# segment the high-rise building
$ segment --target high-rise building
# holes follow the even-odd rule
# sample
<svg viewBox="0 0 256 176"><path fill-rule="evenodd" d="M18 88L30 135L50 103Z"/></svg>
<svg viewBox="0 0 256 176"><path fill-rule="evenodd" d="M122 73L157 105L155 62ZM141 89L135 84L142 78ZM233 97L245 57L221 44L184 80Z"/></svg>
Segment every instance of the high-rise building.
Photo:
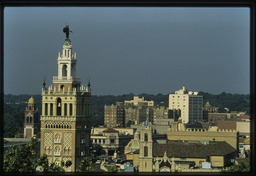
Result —
<svg viewBox="0 0 256 176"><path fill-rule="evenodd" d="M25 110L24 128L24 138L31 138L37 134L40 130L40 122L38 110L35 105L35 101L33 97L31 97L28 102L28 104Z"/></svg>
<svg viewBox="0 0 256 176"><path fill-rule="evenodd" d="M116 105L105 105L104 110L104 124L108 127L124 127L125 117L124 104L121 102L117 102Z"/></svg>
<svg viewBox="0 0 256 176"><path fill-rule="evenodd" d="M202 110L203 104L203 97L199 95L198 96L198 92L187 91L184 85L180 90L174 92L176 93L172 94L169 94L169 109L180 109L181 111L181 113L182 123L195 122L199 122L203 120L203 108Z"/></svg>
<svg viewBox="0 0 256 176"><path fill-rule="evenodd" d="M42 104L41 127L41 138L40 155L47 154L49 163L54 162L58 165L63 161L72 160L72 165L64 170L68 171L75 171L79 166L80 162L85 156L89 156L90 152L90 134L91 130L90 123L90 96L91 98L90 82L88 83L88 87L84 87L81 83L80 78L76 78L76 64L77 62L76 53L73 54L71 42L69 38L69 29L67 25L63 30L66 34L66 38L63 45L62 54L58 53L58 76L53 76L53 87L52 85L47 89L44 84L42 91Z"/></svg>

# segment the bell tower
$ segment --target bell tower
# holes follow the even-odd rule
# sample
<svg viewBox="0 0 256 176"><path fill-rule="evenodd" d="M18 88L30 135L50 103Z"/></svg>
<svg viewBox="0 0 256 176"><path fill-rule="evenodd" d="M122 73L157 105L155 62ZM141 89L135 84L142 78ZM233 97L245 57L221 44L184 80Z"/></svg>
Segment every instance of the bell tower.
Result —
<svg viewBox="0 0 256 176"><path fill-rule="evenodd" d="M73 54L72 51L72 47L70 39L66 38L62 49L62 55L59 51L58 58L58 76L54 76L53 79L53 86L55 90L60 91L68 92L74 88L76 88L76 89L80 87L80 79L76 77L76 61L77 63L76 53Z"/></svg>
<svg viewBox="0 0 256 176"><path fill-rule="evenodd" d="M151 123L146 121L142 125L142 127L140 131L140 146L139 163L139 172L152 172L153 166L153 162L152 147L153 143L152 136L152 127Z"/></svg>
<svg viewBox="0 0 256 176"><path fill-rule="evenodd" d="M77 170L81 161L85 156L89 156L90 144L90 134L91 130L90 121L90 103L91 91L90 86L86 88L81 83L80 78L76 78L76 61L77 63L76 53L73 54L71 42L67 34L69 34L69 28L67 25L63 30L66 34L66 39L64 40L64 44L62 48L62 54L59 52L57 61L58 67L58 75L53 77L53 85L49 86L47 90L44 83L42 90L42 104L41 127L41 138L40 155L47 154L49 162L54 162L59 165L63 161L71 160L73 164L64 170L73 172Z"/></svg>
<svg viewBox="0 0 256 176"><path fill-rule="evenodd" d="M39 117L38 110L35 105L35 101L33 97L31 97L28 102L28 105L25 110L24 128L24 138L31 138L37 134L40 130L40 122Z"/></svg>

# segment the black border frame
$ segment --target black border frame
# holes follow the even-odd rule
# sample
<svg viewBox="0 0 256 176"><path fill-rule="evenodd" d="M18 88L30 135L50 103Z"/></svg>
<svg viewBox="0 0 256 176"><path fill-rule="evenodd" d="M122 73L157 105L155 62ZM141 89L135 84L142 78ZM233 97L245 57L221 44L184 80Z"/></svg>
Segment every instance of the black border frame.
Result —
<svg viewBox="0 0 256 176"><path fill-rule="evenodd" d="M256 66L256 55L255 51L256 45L256 1L252 0L223 0L225 1L217 0L104 0L60 0L19 0L0 0L0 25L1 23L0 32L0 97L0 158L0 172L3 173L3 162L1 158L3 158L3 124L4 88L3 83L4 85L4 8L7 7L248 7L250 10L250 111L251 121L250 125L251 129L251 171L247 173L219 173L222 175L252 175L255 171L255 135L255 114L256 104L255 100L256 88L255 86L256 74L255 70ZM171 173L170 175L174 174L177 175L214 175L217 173ZM154 175L152 173L136 173L130 174L122 173L115 175ZM113 175L113 173L93 173L87 175ZM166 174L156 173L155 175L168 175ZM72 175L69 173L65 173L61 175ZM12 174L4 173L4 175L14 175ZM75 173L75 175L82 175L78 173ZM35 175L44 175L40 173ZM27 175L31 175L32 174L24 173ZM18 175L25 175L22 173ZM57 175L55 174L49 174L52 175Z"/></svg>

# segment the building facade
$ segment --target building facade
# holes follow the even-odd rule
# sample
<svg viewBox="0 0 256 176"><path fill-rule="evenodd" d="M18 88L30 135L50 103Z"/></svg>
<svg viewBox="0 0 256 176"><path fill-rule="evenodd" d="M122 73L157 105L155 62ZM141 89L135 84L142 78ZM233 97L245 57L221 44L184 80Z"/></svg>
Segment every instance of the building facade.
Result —
<svg viewBox="0 0 256 176"><path fill-rule="evenodd" d="M125 111L125 123L127 123L130 121L134 123L134 124L138 124L144 121L152 121L153 117L153 113L154 101L148 101L144 100L144 97L140 98L138 96L134 96L134 99L129 101L124 101Z"/></svg>
<svg viewBox="0 0 256 176"><path fill-rule="evenodd" d="M40 120L38 110L35 105L35 101L33 97L31 97L28 102L28 105L25 110L24 128L24 138L32 138L34 136L39 132L40 132Z"/></svg>
<svg viewBox="0 0 256 176"><path fill-rule="evenodd" d="M80 78L76 78L76 64L77 62L76 53L73 54L71 42L67 35L67 37L64 42L62 53L58 53L58 76L53 76L53 87L52 85L47 89L44 84L42 91L42 104L41 127L41 138L40 155L47 154L49 162L55 162L58 166L63 161L71 160L72 164L69 168L65 168L66 171L76 171L81 161L85 156L89 156L90 142L90 134L91 130L90 123L90 99L91 95L90 82L86 88L81 84Z"/></svg>
<svg viewBox="0 0 256 176"><path fill-rule="evenodd" d="M194 122L201 122L203 119L203 97L199 95L198 96L198 92L187 91L184 85L181 89L177 91L176 90L174 94L169 94L169 109L180 109L181 111L181 115L182 121L183 123Z"/></svg>
<svg viewBox="0 0 256 176"><path fill-rule="evenodd" d="M124 127L125 125L125 115L124 104L121 102L117 102L116 105L105 105L104 108L104 123L106 126L111 128L116 127Z"/></svg>
<svg viewBox="0 0 256 176"><path fill-rule="evenodd" d="M153 117L153 113L154 101L148 101L144 100L144 97L140 98L138 96L134 96L134 99L129 101L128 100L123 102L117 102L116 105L105 105L104 110L104 122L105 126L110 128L117 127L124 127L129 121L134 124L139 124L140 122L148 120L148 121L152 121Z"/></svg>

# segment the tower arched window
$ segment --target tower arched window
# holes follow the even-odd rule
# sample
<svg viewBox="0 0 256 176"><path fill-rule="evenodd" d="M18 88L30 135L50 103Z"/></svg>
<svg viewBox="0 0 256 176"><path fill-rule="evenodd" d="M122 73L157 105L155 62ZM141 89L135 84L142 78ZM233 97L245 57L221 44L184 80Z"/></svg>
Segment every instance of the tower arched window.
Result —
<svg viewBox="0 0 256 176"><path fill-rule="evenodd" d="M62 76L67 76L67 65L63 65L62 70Z"/></svg>
<svg viewBox="0 0 256 176"><path fill-rule="evenodd" d="M51 102L50 107L50 115L53 115L53 104Z"/></svg>
<svg viewBox="0 0 256 176"><path fill-rule="evenodd" d="M146 132L144 135L144 141L146 141L147 143L148 139L148 134Z"/></svg>
<svg viewBox="0 0 256 176"><path fill-rule="evenodd" d="M61 113L61 107L62 105L61 98L57 98L57 115L59 115L60 117Z"/></svg>
<svg viewBox="0 0 256 176"><path fill-rule="evenodd" d="M48 105L49 104L45 103L45 115L48 115Z"/></svg>
<svg viewBox="0 0 256 176"><path fill-rule="evenodd" d="M72 116L73 115L73 111L72 113L73 109L72 110L73 106L71 102L70 107L70 114L68 115Z"/></svg>
<svg viewBox="0 0 256 176"><path fill-rule="evenodd" d="M65 102L64 107L64 116L67 116L67 104Z"/></svg>
<svg viewBox="0 0 256 176"><path fill-rule="evenodd" d="M148 155L148 147L146 145L144 148L144 157L147 157Z"/></svg>

